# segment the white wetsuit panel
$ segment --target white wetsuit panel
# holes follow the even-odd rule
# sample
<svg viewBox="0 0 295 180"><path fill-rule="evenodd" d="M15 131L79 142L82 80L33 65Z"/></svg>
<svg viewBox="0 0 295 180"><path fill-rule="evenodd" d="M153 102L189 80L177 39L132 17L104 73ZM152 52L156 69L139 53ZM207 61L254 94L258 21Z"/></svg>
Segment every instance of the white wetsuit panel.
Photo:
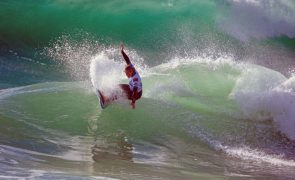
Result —
<svg viewBox="0 0 295 180"><path fill-rule="evenodd" d="M137 87L137 92L143 91L142 90L142 84L141 79L138 72L136 70L135 73L132 77L128 78L129 82L129 86L132 91L133 91L134 87Z"/></svg>

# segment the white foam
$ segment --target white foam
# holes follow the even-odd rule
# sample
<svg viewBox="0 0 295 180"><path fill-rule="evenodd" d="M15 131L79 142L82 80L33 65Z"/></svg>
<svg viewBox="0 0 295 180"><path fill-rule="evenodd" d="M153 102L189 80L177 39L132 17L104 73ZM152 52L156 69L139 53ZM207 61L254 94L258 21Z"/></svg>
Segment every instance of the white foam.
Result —
<svg viewBox="0 0 295 180"><path fill-rule="evenodd" d="M195 126L187 126L187 130L191 133L199 138L210 146L217 151L221 151L225 153L230 156L260 163L265 162L263 163L267 163L278 166L288 166L295 167L295 161L291 160L285 159L283 155L280 155L268 154L260 150L251 148L246 146L238 147L227 145L213 138L208 132L204 131L201 127Z"/></svg>
<svg viewBox="0 0 295 180"><path fill-rule="evenodd" d="M258 39L277 36L286 35L292 38L295 37L295 4L293 0L278 0L274 1L266 0L227 0L230 4L230 9L227 13L228 17L221 16L218 18L219 26L225 31L234 37L241 40L246 41L252 38L258 38Z"/></svg>
<svg viewBox="0 0 295 180"><path fill-rule="evenodd" d="M214 69L217 67L224 65L236 66L238 63L235 62L232 56L229 56L225 55L223 56L218 58L206 57L184 57L186 58L176 56L166 63L163 63L157 66L152 68L153 71L162 71L174 69L182 65L204 64L205 64Z"/></svg>
<svg viewBox="0 0 295 180"><path fill-rule="evenodd" d="M244 147L236 148L230 147L232 148L225 148L224 150L227 154L231 156L253 161L270 163L270 164L278 166L290 166L295 167L295 162L292 160L285 160L282 156L278 155L269 155L261 151L249 148L250 147Z"/></svg>
<svg viewBox="0 0 295 180"><path fill-rule="evenodd" d="M19 91L25 88L26 87L16 87L18 88L14 88L4 89L0 90L0 100L1 100L14 95Z"/></svg>
<svg viewBox="0 0 295 180"><path fill-rule="evenodd" d="M242 111L245 117L254 120L267 120L271 119L278 131L286 135L289 139L295 140L295 90L295 78L293 77L288 79L281 74L277 72L264 68L258 67L249 68L243 72L241 76L237 81L235 86L231 93L230 97L236 100Z"/></svg>

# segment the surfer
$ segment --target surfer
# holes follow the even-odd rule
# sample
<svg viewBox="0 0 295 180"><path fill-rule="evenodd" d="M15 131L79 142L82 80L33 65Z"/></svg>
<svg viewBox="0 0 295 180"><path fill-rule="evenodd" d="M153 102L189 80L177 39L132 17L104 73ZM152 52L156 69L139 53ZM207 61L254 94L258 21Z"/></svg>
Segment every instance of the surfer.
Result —
<svg viewBox="0 0 295 180"><path fill-rule="evenodd" d="M131 100L131 106L134 110L136 100L138 100L142 95L142 84L141 79L138 72L137 72L135 68L131 62L129 58L124 51L124 46L125 45L121 44L120 49L121 49L121 53L126 63L125 69L124 71L129 80L129 84L121 84L119 85L128 99Z"/></svg>
<svg viewBox="0 0 295 180"><path fill-rule="evenodd" d="M128 77L129 83L127 84L119 84L120 89L123 91L123 96L128 99L131 100L131 106L134 110L135 108L135 103L142 95L142 85L141 78L135 68L131 62L129 58L124 51L124 46L122 43L120 46L121 53L126 63L125 69L124 71L127 77ZM112 95L109 97L104 96L100 90L98 90L98 91L100 98L101 107L104 108L111 102L116 100L119 97L116 95Z"/></svg>

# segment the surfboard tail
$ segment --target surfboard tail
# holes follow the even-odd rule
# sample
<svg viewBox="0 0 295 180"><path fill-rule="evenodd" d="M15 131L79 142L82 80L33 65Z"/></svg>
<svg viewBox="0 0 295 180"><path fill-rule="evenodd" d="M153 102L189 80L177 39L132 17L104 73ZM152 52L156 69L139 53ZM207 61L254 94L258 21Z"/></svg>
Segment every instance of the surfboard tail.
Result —
<svg viewBox="0 0 295 180"><path fill-rule="evenodd" d="M97 90L100 102L101 108L104 109L106 108L108 104L107 103L106 98L100 90Z"/></svg>

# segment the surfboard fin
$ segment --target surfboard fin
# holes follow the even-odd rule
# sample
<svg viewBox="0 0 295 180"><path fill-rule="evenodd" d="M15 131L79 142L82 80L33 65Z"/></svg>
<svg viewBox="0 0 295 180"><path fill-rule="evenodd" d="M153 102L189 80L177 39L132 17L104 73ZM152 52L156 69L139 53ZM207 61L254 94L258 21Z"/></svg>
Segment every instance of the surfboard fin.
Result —
<svg viewBox="0 0 295 180"><path fill-rule="evenodd" d="M101 108L104 109L107 107L107 103L105 98L101 91L99 90L97 90L99 96Z"/></svg>

